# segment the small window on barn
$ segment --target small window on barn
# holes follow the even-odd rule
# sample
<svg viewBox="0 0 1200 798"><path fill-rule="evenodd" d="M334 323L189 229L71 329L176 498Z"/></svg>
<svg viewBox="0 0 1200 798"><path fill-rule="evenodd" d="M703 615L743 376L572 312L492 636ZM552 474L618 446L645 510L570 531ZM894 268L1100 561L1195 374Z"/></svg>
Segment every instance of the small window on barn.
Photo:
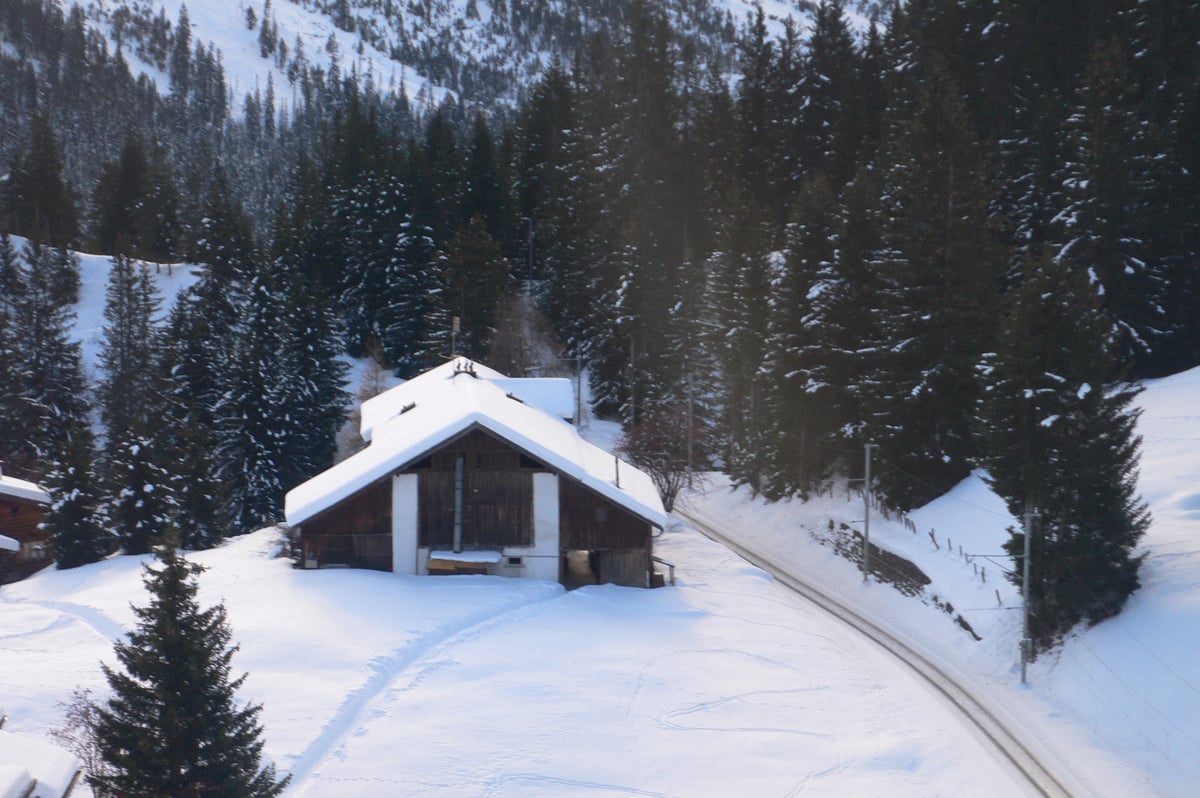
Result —
<svg viewBox="0 0 1200 798"><path fill-rule="evenodd" d="M511 567L518 567L523 566L523 558L520 556L511 556L507 558L507 565Z"/></svg>
<svg viewBox="0 0 1200 798"><path fill-rule="evenodd" d="M603 523L607 521L607 506L600 505L595 508L595 513L594 513L596 522Z"/></svg>

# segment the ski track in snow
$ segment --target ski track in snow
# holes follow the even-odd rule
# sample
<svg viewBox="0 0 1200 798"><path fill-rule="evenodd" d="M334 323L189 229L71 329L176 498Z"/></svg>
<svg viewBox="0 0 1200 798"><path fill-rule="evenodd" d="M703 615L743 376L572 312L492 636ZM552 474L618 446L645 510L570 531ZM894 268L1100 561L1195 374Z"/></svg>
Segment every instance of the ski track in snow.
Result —
<svg viewBox="0 0 1200 798"><path fill-rule="evenodd" d="M445 655L455 647L474 640L497 626L524 620L542 609L544 605L567 594L556 584L547 583L546 594L470 615L432 630L388 654L373 658L368 664L370 676L361 686L349 692L320 733L296 759L295 763L289 770L293 779L289 792L297 795L310 785L314 775L319 776L318 766L336 750L344 740L358 730L368 708L391 692L404 692L414 689L430 674L452 662ZM407 681L398 685L407 676Z"/></svg>
<svg viewBox="0 0 1200 798"><path fill-rule="evenodd" d="M88 606L62 601L16 597L5 597L12 605L17 606L24 604L39 607L57 612L66 617L52 623L49 628L56 628L72 619L79 621L91 629L98 635L110 641L115 641L125 636L126 632L125 627L110 618L101 611ZM4 634L0 639L10 637Z"/></svg>

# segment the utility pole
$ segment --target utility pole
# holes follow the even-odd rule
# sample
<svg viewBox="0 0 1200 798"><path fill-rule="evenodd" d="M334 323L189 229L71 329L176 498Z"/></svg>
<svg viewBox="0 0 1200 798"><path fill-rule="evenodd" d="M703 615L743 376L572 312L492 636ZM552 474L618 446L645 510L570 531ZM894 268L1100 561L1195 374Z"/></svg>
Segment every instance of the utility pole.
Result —
<svg viewBox="0 0 1200 798"><path fill-rule="evenodd" d="M1033 532L1032 528L1033 518L1038 515L1032 508L1031 504L1027 501L1025 506L1024 520L1023 574L1022 581L1023 611L1023 631L1020 648L1021 670L1021 683L1026 684L1026 667L1032 656L1032 641L1030 633L1031 579L1031 544Z"/></svg>
<svg viewBox="0 0 1200 798"><path fill-rule="evenodd" d="M864 537L862 561L863 581L869 581L870 539L869 533L871 504L871 451L878 444L868 443L864 444L865 454L864 489L864 502L865 506L864 525Z"/></svg>

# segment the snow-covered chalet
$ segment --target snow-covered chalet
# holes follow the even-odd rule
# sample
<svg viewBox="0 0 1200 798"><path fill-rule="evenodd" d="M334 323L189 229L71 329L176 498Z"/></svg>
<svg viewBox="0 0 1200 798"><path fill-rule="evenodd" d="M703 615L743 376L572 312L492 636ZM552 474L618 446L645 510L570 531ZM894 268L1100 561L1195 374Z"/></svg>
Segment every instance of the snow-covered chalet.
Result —
<svg viewBox="0 0 1200 798"><path fill-rule="evenodd" d="M458 357L363 403L360 433L369 446L286 494L285 519L292 528L304 567L356 566L407 574L483 573L560 581L566 584L602 582L645 587L654 585L653 536L666 522L666 514L650 476L583 439L568 420L575 412L569 380L509 378L483 365Z"/></svg>

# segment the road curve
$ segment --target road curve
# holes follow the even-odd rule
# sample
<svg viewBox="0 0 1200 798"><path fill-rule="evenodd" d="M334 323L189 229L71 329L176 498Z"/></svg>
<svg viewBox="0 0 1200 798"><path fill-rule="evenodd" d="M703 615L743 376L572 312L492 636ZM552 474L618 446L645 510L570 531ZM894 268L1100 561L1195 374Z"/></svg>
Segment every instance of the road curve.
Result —
<svg viewBox="0 0 1200 798"><path fill-rule="evenodd" d="M1062 782L993 712L939 666L871 620L770 562L766 558L677 506L673 512L709 538L726 546L747 561L771 574L779 583L862 633L898 658L957 709L1009 765L1027 781L1033 794L1051 798L1076 798Z"/></svg>

